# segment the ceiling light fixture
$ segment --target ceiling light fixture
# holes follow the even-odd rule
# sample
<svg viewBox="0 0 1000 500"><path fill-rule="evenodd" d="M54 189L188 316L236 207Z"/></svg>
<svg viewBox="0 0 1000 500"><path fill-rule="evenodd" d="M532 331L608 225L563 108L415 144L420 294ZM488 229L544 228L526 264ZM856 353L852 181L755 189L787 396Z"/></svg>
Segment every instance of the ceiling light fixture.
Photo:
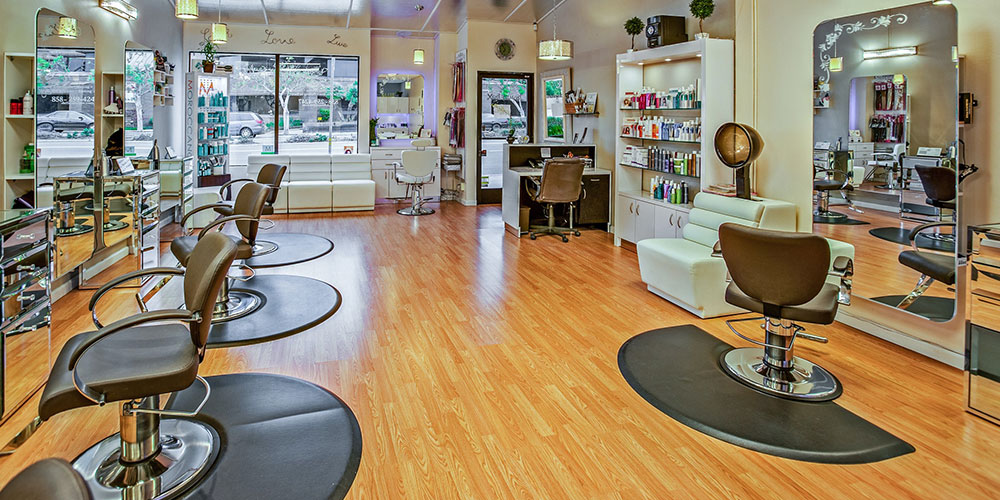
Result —
<svg viewBox="0 0 1000 500"><path fill-rule="evenodd" d="M542 60L559 61L572 59L573 55L573 42L559 39L556 34L557 16L555 12L553 12L553 39L539 42L538 51L538 59ZM553 0L553 11L556 11L555 0Z"/></svg>
<svg viewBox="0 0 1000 500"><path fill-rule="evenodd" d="M666 57L665 62L671 62L672 60L672 58L667 58Z"/></svg>
<svg viewBox="0 0 1000 500"><path fill-rule="evenodd" d="M212 24L211 31L211 40L214 44L219 45L224 44L228 42L228 28L226 24L221 22L221 0L219 0L218 11L218 22Z"/></svg>
<svg viewBox="0 0 1000 500"><path fill-rule="evenodd" d="M424 58L425 54L424 49L417 48L413 50L413 63L419 65L424 64Z"/></svg>
<svg viewBox="0 0 1000 500"><path fill-rule="evenodd" d="M197 0L176 0L175 16L180 19L191 20L198 18L198 11Z"/></svg>
<svg viewBox="0 0 1000 500"><path fill-rule="evenodd" d="M867 50L863 51L863 58L866 60L873 59L886 58L917 55L917 46L910 46L908 47L901 47L876 50Z"/></svg>
<svg viewBox="0 0 1000 500"><path fill-rule="evenodd" d="M62 16L58 19L56 35L61 38L68 39L76 39L78 36L77 20L73 17Z"/></svg>
<svg viewBox="0 0 1000 500"><path fill-rule="evenodd" d="M953 1L949 0L935 0L932 5L951 5Z"/></svg>
<svg viewBox="0 0 1000 500"><path fill-rule="evenodd" d="M100 0L99 5L102 9L106 10L128 21L135 20L138 16L138 11L134 6L123 0Z"/></svg>

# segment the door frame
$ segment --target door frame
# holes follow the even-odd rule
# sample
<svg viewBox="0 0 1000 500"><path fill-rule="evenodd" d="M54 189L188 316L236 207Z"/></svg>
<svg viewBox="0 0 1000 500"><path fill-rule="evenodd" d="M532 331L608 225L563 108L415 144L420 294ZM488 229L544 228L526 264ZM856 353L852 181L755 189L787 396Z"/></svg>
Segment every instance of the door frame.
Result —
<svg viewBox="0 0 1000 500"><path fill-rule="evenodd" d="M527 80L527 109L524 116L527 123L528 136L534 140L535 105L534 100L534 73L518 72L478 71L477 75L476 96L477 94L476 139L476 195L477 205L488 204L498 204L502 202L502 190L483 190L481 181L482 175L482 154L483 150L482 137L482 117L483 113L482 90L483 79L496 78L514 78Z"/></svg>

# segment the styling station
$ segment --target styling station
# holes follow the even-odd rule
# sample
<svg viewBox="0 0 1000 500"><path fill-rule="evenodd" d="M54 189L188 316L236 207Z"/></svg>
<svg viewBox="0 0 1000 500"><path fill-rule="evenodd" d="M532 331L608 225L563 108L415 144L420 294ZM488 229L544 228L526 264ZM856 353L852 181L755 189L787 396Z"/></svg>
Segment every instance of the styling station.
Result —
<svg viewBox="0 0 1000 500"><path fill-rule="evenodd" d="M0 42L0 92L4 97L0 144L0 500L344 499L995 498L1000 485L1000 219L997 133L990 120L1000 115L997 6L995 0L625 0L613 3L578 0L6 0Z"/></svg>

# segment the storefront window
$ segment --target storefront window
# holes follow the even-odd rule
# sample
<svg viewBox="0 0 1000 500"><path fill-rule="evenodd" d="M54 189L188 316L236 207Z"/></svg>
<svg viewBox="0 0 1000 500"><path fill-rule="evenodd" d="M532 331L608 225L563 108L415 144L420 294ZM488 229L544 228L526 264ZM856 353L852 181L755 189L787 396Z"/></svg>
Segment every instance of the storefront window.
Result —
<svg viewBox="0 0 1000 500"><path fill-rule="evenodd" d="M36 104L37 109L36 136L39 157L92 157L94 149L94 101L95 77L94 50L89 48L40 48L37 52L36 78L37 92Z"/></svg>
<svg viewBox="0 0 1000 500"><path fill-rule="evenodd" d="M346 148L356 152L358 137L358 61L356 57L247 54L219 54L216 66L232 66L230 112L230 165L246 165L249 154L320 154L343 153ZM197 67L202 55L194 51L191 55L191 67Z"/></svg>

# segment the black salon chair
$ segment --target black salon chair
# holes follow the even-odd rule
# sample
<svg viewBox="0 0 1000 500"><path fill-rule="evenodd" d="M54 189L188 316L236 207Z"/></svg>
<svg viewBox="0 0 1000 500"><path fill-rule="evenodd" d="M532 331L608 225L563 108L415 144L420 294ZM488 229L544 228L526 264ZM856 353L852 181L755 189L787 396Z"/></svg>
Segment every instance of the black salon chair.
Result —
<svg viewBox="0 0 1000 500"><path fill-rule="evenodd" d="M581 233L572 227L573 219L574 203L580 199L582 191L582 179L584 167L584 160L577 158L556 158L545 162L540 182L532 178L534 185L528 184L527 190L530 197L533 201L543 204L547 217L548 222L547 226L536 226L530 228L530 239L535 240L538 235L553 235L560 236L563 242L569 242L568 235L572 234L579 237ZM569 228L555 227L555 208L556 204L569 204Z"/></svg>
<svg viewBox="0 0 1000 500"><path fill-rule="evenodd" d="M7 483L0 492L0 500L89 500L93 498L89 489L80 474L66 461L58 458L50 458L35 463L25 469Z"/></svg>
<svg viewBox="0 0 1000 500"><path fill-rule="evenodd" d="M838 212L830 211L829 206L831 193L835 191L840 192L850 209L860 213L864 213L852 204L846 192L854 190L851 184L851 174L835 169L824 168L815 170L814 176L814 189L817 193L817 200L813 215L813 223L842 223L848 219L847 215ZM817 174L823 174L823 178L815 178ZM842 180L837 179L842 176Z"/></svg>
<svg viewBox="0 0 1000 500"><path fill-rule="evenodd" d="M207 425L189 417L197 415L211 392L207 382L197 374L204 355L215 301L237 252L237 243L227 235L215 232L203 236L191 253L186 270L164 267L136 271L115 278L96 291L90 303L92 309L104 294L119 285L147 275L182 275L186 308L143 312L69 339L56 358L39 402L39 418L47 420L60 413L77 408L120 402L120 432L94 445L74 461L74 467L81 472L91 491L99 498L174 498L209 469L220 447L218 435ZM205 385L206 398L192 411L160 410L160 396L189 388L196 380Z"/></svg>
<svg viewBox="0 0 1000 500"><path fill-rule="evenodd" d="M241 187L232 206L232 215L218 218L203 228L199 232L175 238L171 243L170 250L181 266L186 267L189 259L199 240L214 229L221 231L228 222L235 222L238 234L236 259L241 261L252 257L263 210L269 195L272 191L271 187L254 182L248 182ZM221 289L213 316L213 321L225 321L235 319L251 313L262 305L261 299L255 294L230 290L230 279L226 279ZM199 207L186 214L180 223L183 228L188 218L204 210L215 209L229 205L222 202ZM246 281L253 277L252 269L244 264L239 265L251 273L249 277L232 277L231 279Z"/></svg>
<svg viewBox="0 0 1000 500"><path fill-rule="evenodd" d="M942 166L916 165L915 169L926 195L926 204L937 208L937 218L939 222L949 220L954 221L956 207L958 176L955 170L948 167ZM929 234L925 234L924 237L943 241L954 242L953 235L935 232Z"/></svg>
<svg viewBox="0 0 1000 500"><path fill-rule="evenodd" d="M826 343L826 338L806 333L796 321L824 325L833 323L840 303L849 303L850 280L853 273L853 263L848 257L838 257L831 267L831 248L825 238L812 234L758 229L732 223L725 223L719 227L719 245L732 279L726 291L726 302L763 315L764 342L754 340L738 332L732 324L745 321L762 322L760 317L726 321L729 328L738 336L763 348L735 348L722 354L721 363L728 374L740 382L762 392L790 399L812 401L826 401L838 397L842 390L838 381L830 372L813 363L793 355L794 341L799 338ZM841 278L841 286L828 283L827 278L831 273Z"/></svg>
<svg viewBox="0 0 1000 500"><path fill-rule="evenodd" d="M220 203L224 203L228 206L218 206L214 209L216 213L223 217L234 215L233 204L230 200L235 184L247 182L254 182L267 186L271 189L266 200L262 213L263 216L274 215L273 205L276 201L281 187L281 183L287 170L287 166L268 163L263 166L258 173L256 181L249 179L234 179L220 186L219 193ZM253 251L254 256L269 254L277 250L278 246L277 242L262 240L256 240Z"/></svg>
<svg viewBox="0 0 1000 500"><path fill-rule="evenodd" d="M955 286L957 263L954 253L939 252L925 248L921 248L915 243L917 236L926 231L943 227L950 227L954 230L955 222L932 222L915 227L910 232L908 237L912 249L901 252L898 257L898 261L905 266L922 273L916 286L896 307L903 309L907 309L926 292L933 282L937 281L949 286ZM954 172L952 171L952 178L954 181ZM952 239L954 234L948 234Z"/></svg>

